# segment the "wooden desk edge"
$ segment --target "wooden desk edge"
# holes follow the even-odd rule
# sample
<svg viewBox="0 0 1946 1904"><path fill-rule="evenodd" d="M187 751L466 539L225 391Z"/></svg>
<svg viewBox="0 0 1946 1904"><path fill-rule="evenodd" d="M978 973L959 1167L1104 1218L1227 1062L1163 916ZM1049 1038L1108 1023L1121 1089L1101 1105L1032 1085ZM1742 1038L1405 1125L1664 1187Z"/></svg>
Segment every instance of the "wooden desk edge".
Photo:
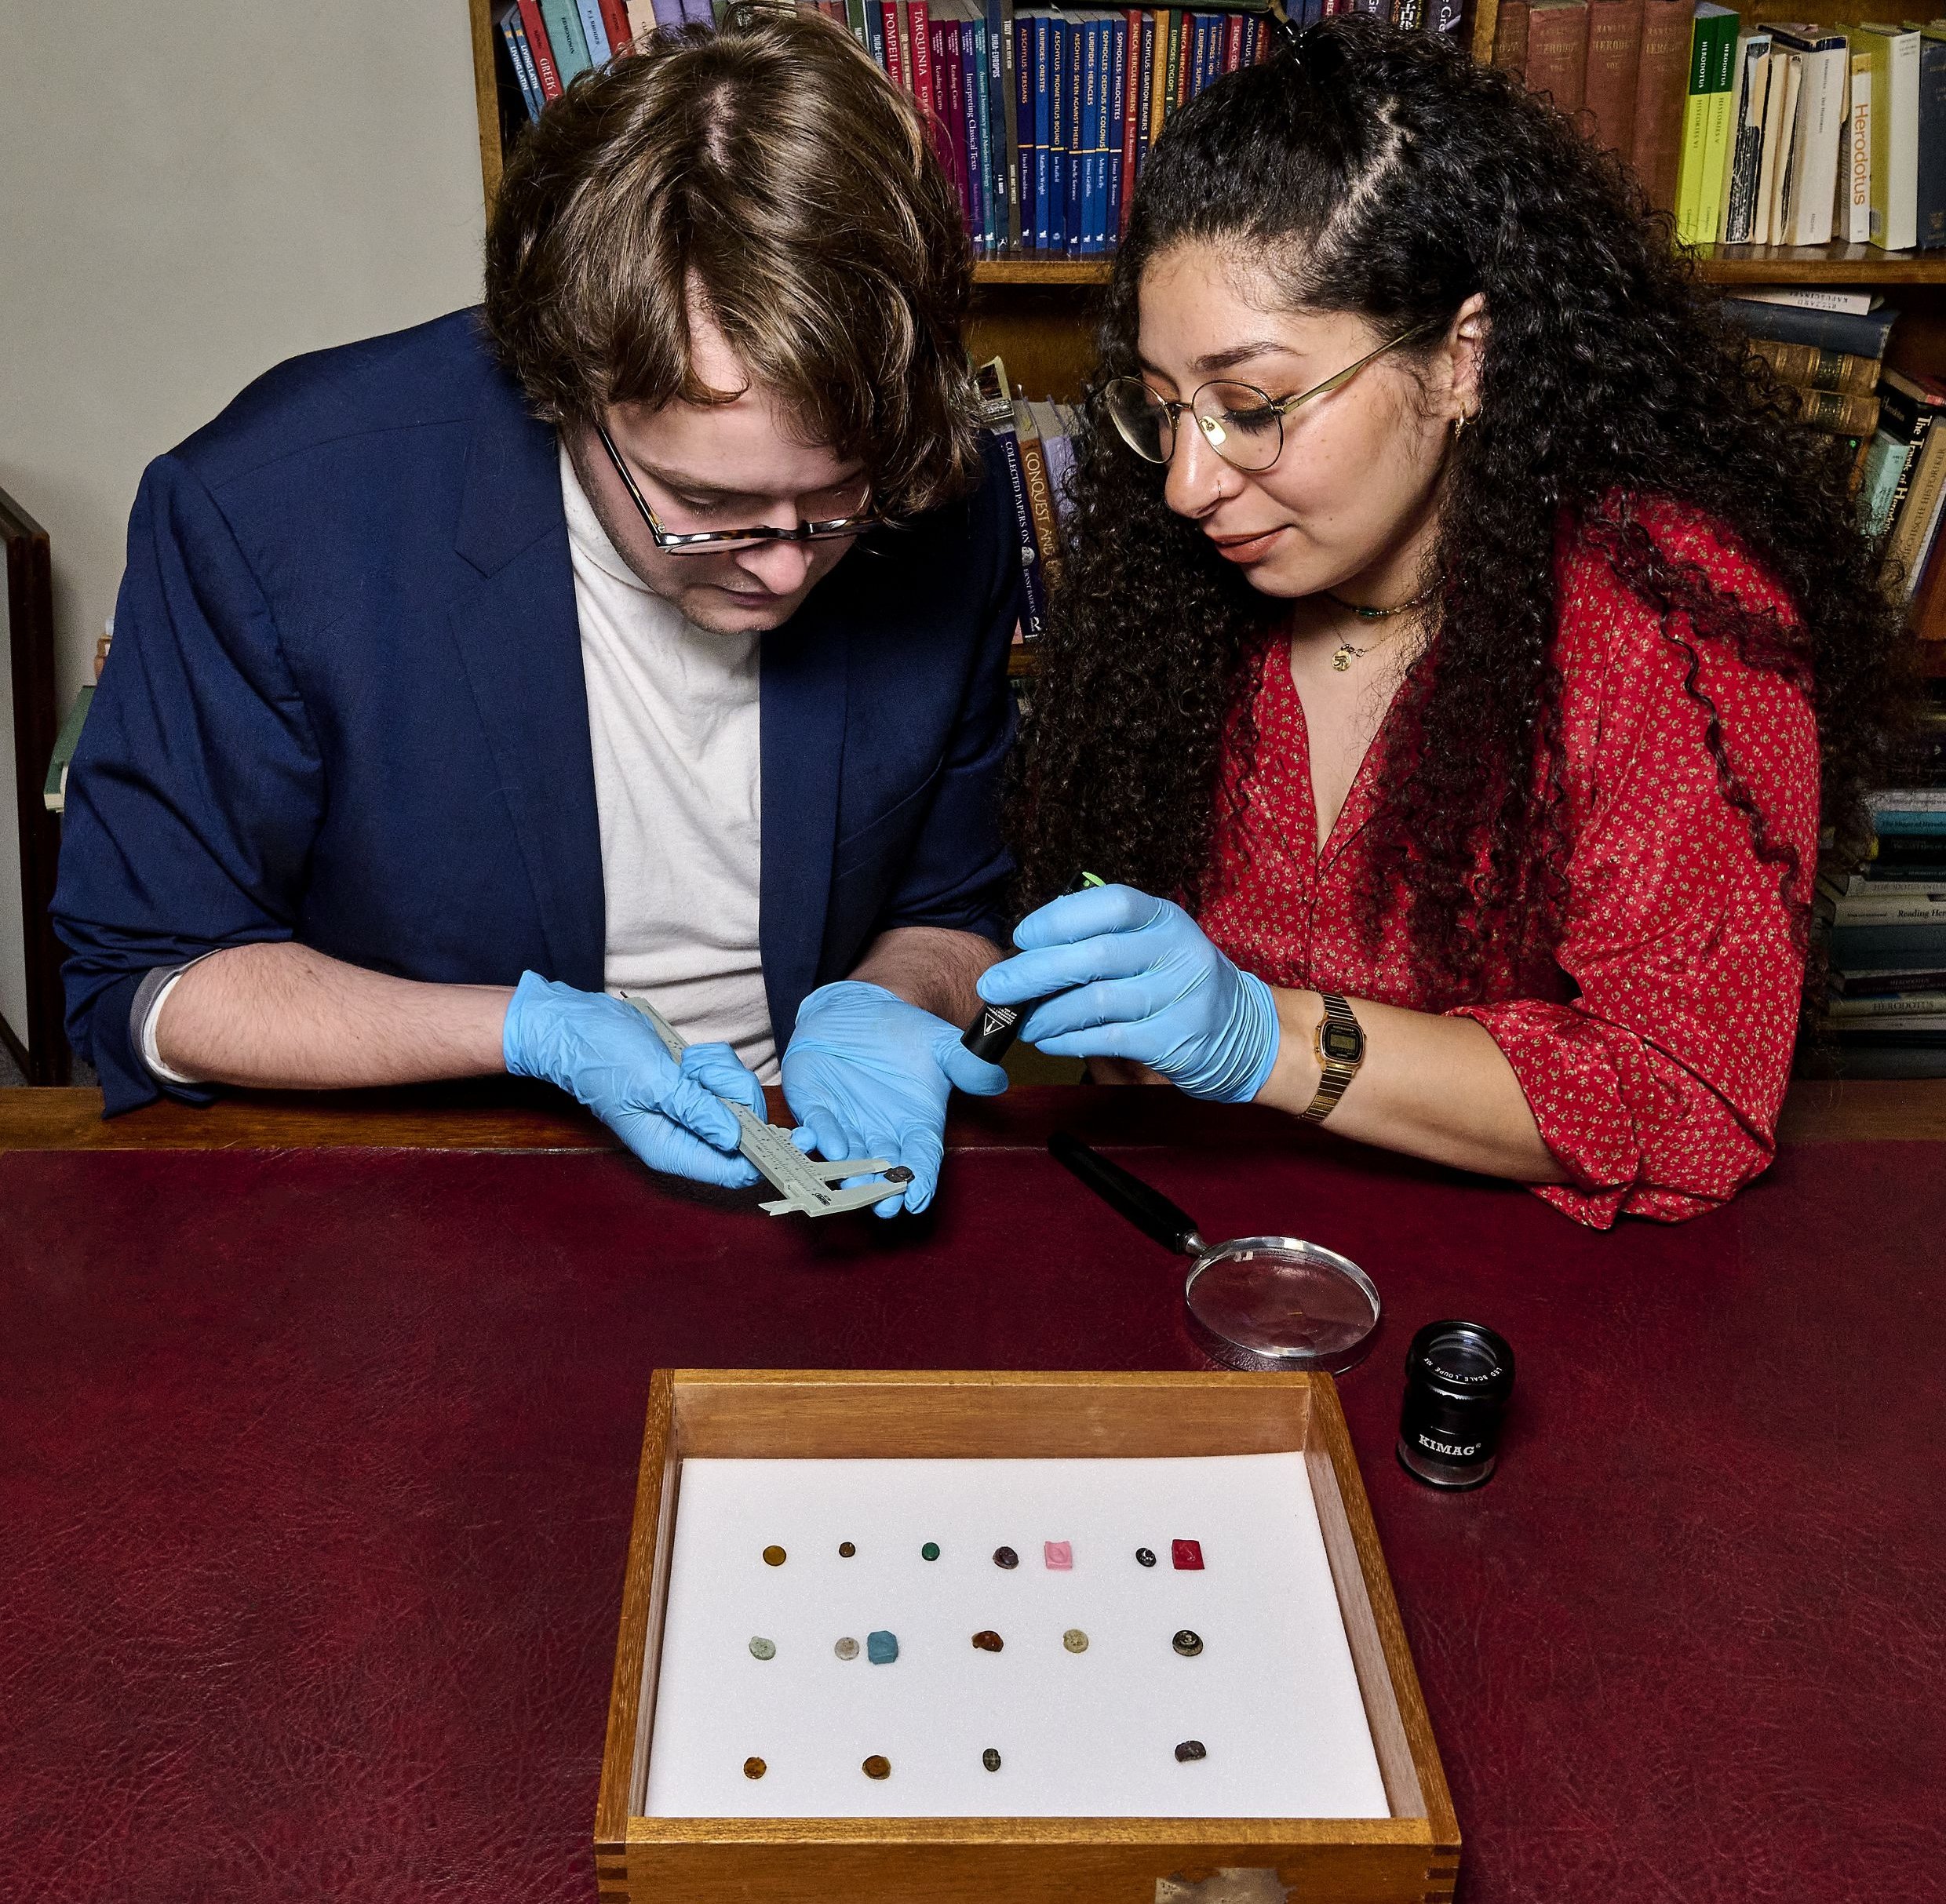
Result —
<svg viewBox="0 0 1946 1904"><path fill-rule="evenodd" d="M519 1152L608 1150L619 1146L603 1126L564 1100L506 1102L479 1093L476 1102L454 1103L450 1093L271 1094L225 1100L204 1109L164 1101L112 1120L102 1119L100 1093L89 1088L0 1089L0 1151L351 1148ZM1794 1144L1850 1141L1946 1141L1946 1081L1802 1081L1793 1084L1780 1123L1780 1141ZM949 1145L980 1143L978 1131L949 1127ZM1016 1093L1036 1098L1074 1087L1039 1087ZM785 1117L781 1094L771 1092L772 1116Z"/></svg>

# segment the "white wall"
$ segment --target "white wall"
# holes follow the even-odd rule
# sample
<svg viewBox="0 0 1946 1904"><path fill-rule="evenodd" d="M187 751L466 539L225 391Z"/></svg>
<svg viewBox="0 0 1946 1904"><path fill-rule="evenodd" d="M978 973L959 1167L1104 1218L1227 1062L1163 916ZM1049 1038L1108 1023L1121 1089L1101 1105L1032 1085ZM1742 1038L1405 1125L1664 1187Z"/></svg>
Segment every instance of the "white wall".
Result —
<svg viewBox="0 0 1946 1904"><path fill-rule="evenodd" d="M129 505L142 466L214 414L250 379L290 355L407 325L478 299L483 213L466 0L0 0L0 484L50 532L63 706L91 671L94 641L115 603Z"/></svg>

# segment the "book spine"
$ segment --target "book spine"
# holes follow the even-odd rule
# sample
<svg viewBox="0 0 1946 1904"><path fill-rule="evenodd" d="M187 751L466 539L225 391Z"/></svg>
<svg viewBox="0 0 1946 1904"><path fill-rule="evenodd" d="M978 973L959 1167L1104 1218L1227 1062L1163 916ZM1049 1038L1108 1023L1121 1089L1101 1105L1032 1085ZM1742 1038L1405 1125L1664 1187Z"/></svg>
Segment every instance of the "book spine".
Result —
<svg viewBox="0 0 1946 1904"><path fill-rule="evenodd" d="M1643 0L1590 0L1583 100L1591 119L1591 138L1598 149L1614 150L1627 155L1631 149L1642 30Z"/></svg>
<svg viewBox="0 0 1946 1904"><path fill-rule="evenodd" d="M1166 13L1167 38L1164 50L1166 58L1163 111L1164 126L1180 104L1183 27L1181 11L1172 9Z"/></svg>
<svg viewBox="0 0 1946 1904"><path fill-rule="evenodd" d="M529 50L525 45L524 35L516 7L509 5L500 14L497 23L521 90L524 107L530 121L538 118L545 104Z"/></svg>
<svg viewBox="0 0 1946 1904"><path fill-rule="evenodd" d="M1095 253L1106 253L1115 228L1114 184L1118 184L1118 169L1114 162L1112 144L1116 83L1114 53L1114 17L1106 14L1096 21L1094 30L1098 47L1098 75L1096 97L1091 118L1091 142L1095 174L1095 206L1090 228Z"/></svg>
<svg viewBox="0 0 1946 1904"><path fill-rule="evenodd" d="M520 19L527 43L534 60L544 98L549 100L561 96L563 85L538 0L518 0Z"/></svg>
<svg viewBox="0 0 1946 1904"><path fill-rule="evenodd" d="M901 47L913 92L922 107L938 100L933 82L930 39L930 20L927 0L904 0L899 9L902 22Z"/></svg>
<svg viewBox="0 0 1946 1904"><path fill-rule="evenodd" d="M598 0L598 6L603 24L611 56L628 50L636 34L623 0Z"/></svg>
<svg viewBox="0 0 1946 1904"><path fill-rule="evenodd" d="M1153 9L1141 13L1138 84L1134 129L1134 177L1139 180L1144 173L1160 114L1155 61L1157 16ZM1131 192L1124 198L1124 225L1133 198Z"/></svg>
<svg viewBox="0 0 1946 1904"><path fill-rule="evenodd" d="M1880 86L1881 70L1875 57L1873 69L1874 101L1883 98L1886 109L1882 117L1875 111L1873 227L1870 242L1887 249L1908 249L1917 246L1917 195L1919 36L1915 31L1876 35L1886 42L1884 86ZM1884 201L1880 204L1879 180L1883 174ZM1883 144L1877 133L1882 125Z"/></svg>
<svg viewBox="0 0 1946 1904"><path fill-rule="evenodd" d="M1492 58L1493 65L1524 78L1528 50L1529 13L1526 0L1502 0L1496 20Z"/></svg>
<svg viewBox="0 0 1946 1904"><path fill-rule="evenodd" d="M1804 388L1870 397L1875 395L1879 366L1871 359L1810 345L1785 343L1768 339L1750 339L1751 348L1765 359L1783 380Z"/></svg>
<svg viewBox="0 0 1946 1904"><path fill-rule="evenodd" d="M1029 643L1038 639L1044 630L1046 613L1045 590L1018 440L1011 422L1003 427L989 420L987 439L991 455L999 462L1012 504L1019 556L1019 617L1023 638Z"/></svg>
<svg viewBox="0 0 1946 1904"><path fill-rule="evenodd" d="M879 0L862 0L866 31L866 49L876 64L889 77L892 77L887 46L884 10Z"/></svg>
<svg viewBox="0 0 1946 1904"><path fill-rule="evenodd" d="M1689 0L1645 0L1643 30L1632 138L1634 168L1653 205L1660 210L1674 210L1686 93L1686 75L1693 31Z"/></svg>
<svg viewBox="0 0 1946 1904"><path fill-rule="evenodd" d="M577 0L539 0L562 86L565 86L581 72L589 69L591 64L581 27Z"/></svg>
<svg viewBox="0 0 1946 1904"><path fill-rule="evenodd" d="M985 117L979 56L979 35L971 19L947 22L947 38L958 69L955 75L956 100L968 173L968 191L971 209L970 230L980 256L991 255L992 248L990 161L983 134Z"/></svg>
<svg viewBox="0 0 1946 1904"><path fill-rule="evenodd" d="M1749 242L1754 224L1755 199L1761 169L1763 106L1768 74L1768 42L1751 35L1740 53L1738 100L1719 241L1726 243Z"/></svg>
<svg viewBox="0 0 1946 1904"><path fill-rule="evenodd" d="M1222 71L1226 74L1239 70L1243 63L1243 42L1244 18L1241 13L1231 13L1223 21L1224 40ZM1411 3L1416 6L1418 0L1411 0Z"/></svg>
<svg viewBox="0 0 1946 1904"><path fill-rule="evenodd" d="M1019 214L1021 241L1025 246L1037 249L1044 241L1038 226L1035 178L1037 155L1035 113L1034 16L1017 13L1014 18L1015 142L1019 155Z"/></svg>
<svg viewBox="0 0 1946 1904"><path fill-rule="evenodd" d="M1571 116L1580 111L1585 87L1587 9L1583 4L1530 5L1525 78L1530 89L1547 97L1558 111Z"/></svg>
<svg viewBox="0 0 1946 1904"><path fill-rule="evenodd" d="M986 0L990 124L988 137L993 155L997 242L1011 253L1018 251L1022 244L1022 204L1015 64L1018 42L1012 0Z"/></svg>
<svg viewBox="0 0 1946 1904"><path fill-rule="evenodd" d="M1058 167L1051 144L1058 103L1058 77L1053 67L1056 47L1054 24L1047 14L1037 14L1033 20L1033 80L1035 95L1036 234L1037 248L1045 252L1054 249L1059 228L1055 215L1054 189Z"/></svg>
<svg viewBox="0 0 1946 1904"><path fill-rule="evenodd" d="M611 56L611 47L599 0L578 0L579 22L591 66L603 66Z"/></svg>
<svg viewBox="0 0 1946 1904"><path fill-rule="evenodd" d="M1065 230L1066 255L1073 258L1083 254L1087 234L1083 219L1083 195L1085 177L1086 125L1083 117L1083 93L1088 41L1086 21L1071 18L1066 24L1063 60L1063 111L1067 156L1065 198Z"/></svg>
<svg viewBox="0 0 1946 1904"><path fill-rule="evenodd" d="M1879 406L1875 398L1823 389L1794 387L1798 418L1806 426L1831 434L1857 437L1870 436L1876 428Z"/></svg>
<svg viewBox="0 0 1946 1904"><path fill-rule="evenodd" d="M1110 168L1111 184L1108 236L1112 244L1118 244L1127 223L1134 177L1135 101L1141 28L1141 13L1129 9L1116 16L1112 26L1114 88L1110 132Z"/></svg>
<svg viewBox="0 0 1946 1904"><path fill-rule="evenodd" d="M1847 129L1847 159L1846 169L1846 240L1855 244L1869 242L1871 191L1871 62L1868 53L1854 48L1849 55L1850 76L1850 111Z"/></svg>
<svg viewBox="0 0 1946 1904"><path fill-rule="evenodd" d="M1048 479L1044 450L1037 431L1022 404L1015 404L1016 437L1045 588L1051 592L1059 586L1062 573L1058 525Z"/></svg>
<svg viewBox="0 0 1946 1904"><path fill-rule="evenodd" d="M1896 312L1882 311L1864 316L1738 299L1724 299L1722 305L1724 315L1736 321L1750 335L1768 337L1789 342L1805 343L1875 359L1882 358Z"/></svg>
<svg viewBox="0 0 1946 1904"><path fill-rule="evenodd" d="M1946 249L1946 41L1922 34L1919 47L1915 205L1917 243L1923 249Z"/></svg>
<svg viewBox="0 0 1946 1904"><path fill-rule="evenodd" d="M892 83L908 91L902 45L898 0L880 0L880 35L883 44L880 61Z"/></svg>
<svg viewBox="0 0 1946 1904"><path fill-rule="evenodd" d="M1735 99L1736 42L1739 19L1733 13L1712 17L1711 84L1706 106L1706 137L1704 166L1696 209L1697 243L1713 243L1719 226ZM1825 195L1826 213L1828 217L1830 192L1828 186Z"/></svg>
<svg viewBox="0 0 1946 1904"><path fill-rule="evenodd" d="M1000 64L1000 44L989 40L985 18L975 16L962 23L962 42L967 64L971 135L977 143L985 255L995 257L1004 248L1007 235L1004 123L996 124L994 106Z"/></svg>
<svg viewBox="0 0 1946 1904"><path fill-rule="evenodd" d="M1067 209L1068 203L1069 136L1067 102L1067 83L1070 34L1069 22L1057 16L1049 20L1048 82L1049 101L1048 249L1057 255L1066 255L1069 235Z"/></svg>

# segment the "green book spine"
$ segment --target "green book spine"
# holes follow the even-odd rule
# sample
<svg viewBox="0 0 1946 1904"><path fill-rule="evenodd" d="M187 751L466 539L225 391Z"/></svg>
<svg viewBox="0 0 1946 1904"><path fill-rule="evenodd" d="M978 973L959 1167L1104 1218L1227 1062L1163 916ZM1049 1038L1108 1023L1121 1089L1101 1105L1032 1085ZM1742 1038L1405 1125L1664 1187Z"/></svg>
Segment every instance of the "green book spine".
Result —
<svg viewBox="0 0 1946 1904"><path fill-rule="evenodd" d="M1704 228L1699 242L1714 242L1717 235L1733 136L1737 90L1736 47L1741 24L1738 16L1733 14L1711 22L1715 30L1712 54L1711 85L1708 97L1704 178L1698 210Z"/></svg>
<svg viewBox="0 0 1946 1904"><path fill-rule="evenodd" d="M96 690L93 685L81 688L59 732L51 757L43 788L44 804L47 810L59 814L64 810L67 773L78 743L89 708Z"/></svg>

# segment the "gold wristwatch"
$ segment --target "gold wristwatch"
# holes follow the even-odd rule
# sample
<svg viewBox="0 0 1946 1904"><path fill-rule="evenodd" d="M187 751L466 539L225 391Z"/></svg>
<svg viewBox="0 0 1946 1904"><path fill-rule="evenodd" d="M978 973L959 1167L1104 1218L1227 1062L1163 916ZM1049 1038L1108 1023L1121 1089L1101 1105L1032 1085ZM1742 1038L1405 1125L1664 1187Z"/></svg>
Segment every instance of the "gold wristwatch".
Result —
<svg viewBox="0 0 1946 1904"><path fill-rule="evenodd" d="M1321 1076L1315 1097L1300 1116L1307 1121L1322 1123L1336 1107L1361 1064L1365 1053L1365 1039L1361 1028L1343 996L1325 991L1321 994L1325 1010L1314 1033L1314 1050L1321 1067Z"/></svg>

